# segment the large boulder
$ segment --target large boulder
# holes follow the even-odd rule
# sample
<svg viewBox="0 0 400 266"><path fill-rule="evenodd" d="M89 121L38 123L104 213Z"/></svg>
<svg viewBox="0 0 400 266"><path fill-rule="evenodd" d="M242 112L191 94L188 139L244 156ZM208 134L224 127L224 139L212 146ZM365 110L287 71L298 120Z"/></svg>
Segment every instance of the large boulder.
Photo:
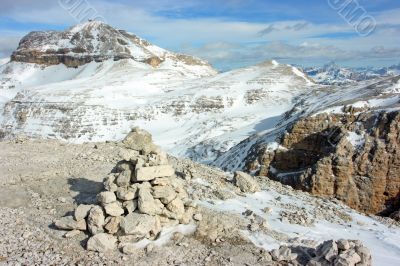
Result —
<svg viewBox="0 0 400 266"><path fill-rule="evenodd" d="M78 221L84 220L89 214L91 208L95 206L93 205L87 205L81 204L75 209L74 216L75 220Z"/></svg>
<svg viewBox="0 0 400 266"><path fill-rule="evenodd" d="M117 247L117 238L114 236L109 234L103 233L99 233L90 238L87 243L87 249L91 251L95 251L103 253L115 250Z"/></svg>
<svg viewBox="0 0 400 266"><path fill-rule="evenodd" d="M107 204L111 203L116 201L116 197L115 193L107 191L103 192L102 191L99 195L98 193L97 199L100 203L104 205Z"/></svg>
<svg viewBox="0 0 400 266"><path fill-rule="evenodd" d="M156 215L161 214L164 207L164 206L159 199L154 199L149 188L143 187L139 190L138 204L138 208L141 213L152 215Z"/></svg>
<svg viewBox="0 0 400 266"><path fill-rule="evenodd" d="M60 219L55 222L55 226L60 229L65 230L78 230L85 231L86 229L86 224L85 220L82 220L76 221L73 216L67 216Z"/></svg>
<svg viewBox="0 0 400 266"><path fill-rule="evenodd" d="M175 174L175 170L169 165L158 165L160 166L145 167L141 167L136 169L135 177L135 181L139 182L144 181L150 181L156 178L163 177L170 177Z"/></svg>
<svg viewBox="0 0 400 266"><path fill-rule="evenodd" d="M104 209L106 213L107 214L114 217L120 216L124 213L124 209L122 208L122 204L118 202L114 202L112 203L111 203L104 205Z"/></svg>
<svg viewBox="0 0 400 266"><path fill-rule="evenodd" d="M121 226L122 232L126 235L132 235L138 238L142 238L150 236L151 234L156 235L160 232L161 228L160 227L160 222L157 217L145 214L131 213L124 217L121 222Z"/></svg>
<svg viewBox="0 0 400 266"><path fill-rule="evenodd" d="M104 231L103 227L105 223L105 218L103 210L100 206L95 206L90 210L87 221L87 224L89 232L93 235L95 235L99 233L103 233Z"/></svg>
<svg viewBox="0 0 400 266"><path fill-rule="evenodd" d="M140 151L145 154L147 154L156 149L156 145L153 144L152 138L151 134L146 131L139 128L133 128L132 130L126 137L123 141L124 146L129 149Z"/></svg>

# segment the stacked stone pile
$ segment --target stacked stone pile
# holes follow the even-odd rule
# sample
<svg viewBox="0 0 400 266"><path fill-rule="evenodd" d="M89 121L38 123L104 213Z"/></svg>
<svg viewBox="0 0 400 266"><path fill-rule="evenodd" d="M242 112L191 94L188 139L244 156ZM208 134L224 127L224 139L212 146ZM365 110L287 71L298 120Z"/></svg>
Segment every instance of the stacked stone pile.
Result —
<svg viewBox="0 0 400 266"><path fill-rule="evenodd" d="M135 128L123 141L124 148L119 152L122 159L116 166L113 172L104 180L104 191L97 195L98 205L78 205L73 216L64 217L55 223L58 228L66 230L74 230L68 234L74 235L77 230L86 231L91 235L87 244L87 249L102 252L115 249L119 247L126 253L133 249L133 244L145 238L152 240L156 239L163 227L191 223L195 208L194 204L189 200L188 195L184 188L183 181L175 176L175 170L168 162L167 155L160 148L153 144L151 135L145 131Z"/></svg>

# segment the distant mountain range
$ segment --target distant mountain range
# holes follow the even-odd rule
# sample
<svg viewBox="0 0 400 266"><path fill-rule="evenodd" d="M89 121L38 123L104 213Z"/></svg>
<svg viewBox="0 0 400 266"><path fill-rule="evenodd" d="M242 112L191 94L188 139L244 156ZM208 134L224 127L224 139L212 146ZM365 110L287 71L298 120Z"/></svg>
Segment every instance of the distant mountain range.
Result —
<svg viewBox="0 0 400 266"><path fill-rule="evenodd" d="M388 67L376 68L370 67L366 67L352 68L342 67L338 65L334 62L330 62L322 67L311 67L303 68L303 71L310 77L319 84L330 85L336 84L337 85L349 84L361 81L369 80L374 79L381 77L386 77L395 76L400 74L400 64Z"/></svg>
<svg viewBox="0 0 400 266"><path fill-rule="evenodd" d="M314 84L300 69L273 61L268 61L255 66L219 73L203 60L191 56L177 54L158 47L134 35L100 22L93 21L75 26L63 32L32 32L22 39L18 48L11 57L11 62L0 67L0 108L5 108L0 117L3 134L25 134L32 137L45 137L62 139L74 142L116 140L123 138L132 127L139 126L151 132L156 142L173 154L190 158L203 162L210 162L253 133L274 128L281 115L292 108L292 99Z"/></svg>

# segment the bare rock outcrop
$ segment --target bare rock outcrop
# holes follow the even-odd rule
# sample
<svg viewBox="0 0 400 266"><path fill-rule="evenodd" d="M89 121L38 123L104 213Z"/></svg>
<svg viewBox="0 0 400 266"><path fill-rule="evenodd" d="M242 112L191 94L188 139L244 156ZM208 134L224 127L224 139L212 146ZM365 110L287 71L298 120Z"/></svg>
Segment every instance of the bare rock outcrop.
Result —
<svg viewBox="0 0 400 266"><path fill-rule="evenodd" d="M257 157L246 165L248 171L258 170L258 174L267 176L298 189L308 191L315 195L334 197L342 201L354 209L367 213L388 215L400 208L400 115L399 111L363 112L345 107L342 114L320 114L299 120L283 135L279 148L273 152L260 148Z"/></svg>

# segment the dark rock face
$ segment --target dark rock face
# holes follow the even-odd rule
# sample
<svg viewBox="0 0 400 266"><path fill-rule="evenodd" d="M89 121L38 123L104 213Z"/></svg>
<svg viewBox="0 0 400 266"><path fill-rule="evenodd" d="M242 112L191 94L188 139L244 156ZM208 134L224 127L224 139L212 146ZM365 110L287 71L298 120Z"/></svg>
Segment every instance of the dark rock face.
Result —
<svg viewBox="0 0 400 266"><path fill-rule="evenodd" d="M322 114L302 119L296 122L281 139L281 148L273 152L260 150L257 158L247 164L247 170L252 171L259 168L259 174L271 177L295 188L311 192L312 194L333 197L337 198L353 208L366 213L389 215L400 208L400 112L369 112L356 114L351 110L342 114Z"/></svg>

